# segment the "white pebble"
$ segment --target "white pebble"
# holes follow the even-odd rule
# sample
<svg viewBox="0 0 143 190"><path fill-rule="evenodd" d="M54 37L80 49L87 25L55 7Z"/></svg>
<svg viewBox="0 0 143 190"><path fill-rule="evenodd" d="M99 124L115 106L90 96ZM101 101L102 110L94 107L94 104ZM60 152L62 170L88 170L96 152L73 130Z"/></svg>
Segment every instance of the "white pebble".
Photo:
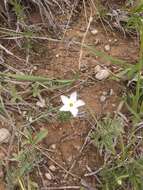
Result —
<svg viewBox="0 0 143 190"><path fill-rule="evenodd" d="M50 165L49 168L51 171L55 172L56 171L56 167L54 165Z"/></svg>
<svg viewBox="0 0 143 190"><path fill-rule="evenodd" d="M101 103L105 102L106 98L107 97L102 95L100 98L100 102L103 102Z"/></svg>
<svg viewBox="0 0 143 190"><path fill-rule="evenodd" d="M72 160L72 156L69 156L67 159L68 162L71 162Z"/></svg>
<svg viewBox="0 0 143 190"><path fill-rule="evenodd" d="M103 80L108 78L110 74L108 70L104 69L100 70L95 76L95 78L99 80Z"/></svg>
<svg viewBox="0 0 143 190"><path fill-rule="evenodd" d="M105 51L110 51L110 49L111 49L109 44L104 46Z"/></svg>
<svg viewBox="0 0 143 190"><path fill-rule="evenodd" d="M49 180L52 180L52 175L51 177L50 173L45 173L45 177Z"/></svg>
<svg viewBox="0 0 143 190"><path fill-rule="evenodd" d="M108 94L108 92L104 91L101 93L105 96L109 95Z"/></svg>
<svg viewBox="0 0 143 190"><path fill-rule="evenodd" d="M98 34L98 30L97 29L93 29L92 31L91 29L91 33L94 35Z"/></svg>
<svg viewBox="0 0 143 190"><path fill-rule="evenodd" d="M50 147L50 148L55 149L56 149L56 144L52 144Z"/></svg>
<svg viewBox="0 0 143 190"><path fill-rule="evenodd" d="M113 89L110 89L110 96L114 95L114 93Z"/></svg>
<svg viewBox="0 0 143 190"><path fill-rule="evenodd" d="M101 66L99 65L97 65L94 69L95 74L99 72L101 70L102 70Z"/></svg>
<svg viewBox="0 0 143 190"><path fill-rule="evenodd" d="M59 58L60 55L58 54L56 54L56 58Z"/></svg>
<svg viewBox="0 0 143 190"><path fill-rule="evenodd" d="M46 104L44 99L41 99L41 101L37 101L36 103L36 107L37 106L41 108L45 107Z"/></svg>
<svg viewBox="0 0 143 190"><path fill-rule="evenodd" d="M11 135L9 131L5 128L1 128L0 131L0 143L8 143L9 140Z"/></svg>
<svg viewBox="0 0 143 190"><path fill-rule="evenodd" d="M37 69L38 69L36 65L35 67L34 65L33 70L37 71Z"/></svg>

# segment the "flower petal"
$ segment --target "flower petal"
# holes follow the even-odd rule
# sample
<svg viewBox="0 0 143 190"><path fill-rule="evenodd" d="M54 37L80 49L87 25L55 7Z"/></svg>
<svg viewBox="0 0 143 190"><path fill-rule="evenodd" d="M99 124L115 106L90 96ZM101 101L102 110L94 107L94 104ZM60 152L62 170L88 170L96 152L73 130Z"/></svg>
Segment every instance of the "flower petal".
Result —
<svg viewBox="0 0 143 190"><path fill-rule="evenodd" d="M69 106L65 105L63 105L60 109L60 111L70 111Z"/></svg>
<svg viewBox="0 0 143 190"><path fill-rule="evenodd" d="M62 95L61 96L62 103L66 105L67 103L68 105L69 100L70 99L66 96Z"/></svg>
<svg viewBox="0 0 143 190"><path fill-rule="evenodd" d="M77 92L73 92L70 96L70 100L74 102L77 100Z"/></svg>
<svg viewBox="0 0 143 190"><path fill-rule="evenodd" d="M75 107L77 108L85 105L85 102L81 100L77 100L75 103Z"/></svg>
<svg viewBox="0 0 143 190"><path fill-rule="evenodd" d="M78 113L78 109L76 107L72 107L74 108L70 109L71 114L75 117L76 117Z"/></svg>

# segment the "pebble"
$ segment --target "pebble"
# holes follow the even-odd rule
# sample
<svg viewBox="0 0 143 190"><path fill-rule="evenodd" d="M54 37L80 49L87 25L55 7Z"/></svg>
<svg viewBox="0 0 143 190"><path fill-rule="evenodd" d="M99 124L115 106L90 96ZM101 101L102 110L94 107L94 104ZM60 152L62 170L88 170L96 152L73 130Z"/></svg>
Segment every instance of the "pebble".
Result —
<svg viewBox="0 0 143 190"><path fill-rule="evenodd" d="M0 131L0 143L8 143L11 135L9 131L5 128L1 128Z"/></svg>
<svg viewBox="0 0 143 190"><path fill-rule="evenodd" d="M108 94L108 92L107 91L103 91L102 94L102 95L107 96Z"/></svg>
<svg viewBox="0 0 143 190"><path fill-rule="evenodd" d="M61 56L58 54L56 54L56 58L59 58Z"/></svg>
<svg viewBox="0 0 143 190"><path fill-rule="evenodd" d="M114 93L113 89L110 89L110 96L114 95Z"/></svg>
<svg viewBox="0 0 143 190"><path fill-rule="evenodd" d="M45 177L49 180L52 180L52 175L51 177L50 173L45 173Z"/></svg>
<svg viewBox="0 0 143 190"><path fill-rule="evenodd" d="M103 80L108 78L110 74L108 70L106 69L101 69L100 71L96 73L95 78L99 80Z"/></svg>
<svg viewBox="0 0 143 190"><path fill-rule="evenodd" d="M94 68L94 72L95 74L98 73L101 69L102 71L102 69L100 65L98 65Z"/></svg>
<svg viewBox="0 0 143 190"><path fill-rule="evenodd" d="M34 65L33 70L37 71L37 69L38 69L36 65L35 67Z"/></svg>
<svg viewBox="0 0 143 190"><path fill-rule="evenodd" d="M50 165L49 168L51 171L55 172L56 171L56 167L54 165Z"/></svg>
<svg viewBox="0 0 143 190"><path fill-rule="evenodd" d="M100 98L100 102L103 102L101 103L105 102L106 98L106 96L102 95Z"/></svg>
<svg viewBox="0 0 143 190"><path fill-rule="evenodd" d="M53 144L49 147L55 150L56 148L56 144Z"/></svg>
<svg viewBox="0 0 143 190"><path fill-rule="evenodd" d="M94 35L98 34L98 30L97 29L93 29L92 31L91 29L91 33Z"/></svg>
<svg viewBox="0 0 143 190"><path fill-rule="evenodd" d="M40 100L42 101L38 101L36 102L36 106L37 106L41 108L45 107L46 104L44 99Z"/></svg>
<svg viewBox="0 0 143 190"><path fill-rule="evenodd" d="M69 156L67 159L68 162L71 162L72 160L72 156Z"/></svg>
<svg viewBox="0 0 143 190"><path fill-rule="evenodd" d="M111 48L109 44L104 46L105 51L110 51Z"/></svg>

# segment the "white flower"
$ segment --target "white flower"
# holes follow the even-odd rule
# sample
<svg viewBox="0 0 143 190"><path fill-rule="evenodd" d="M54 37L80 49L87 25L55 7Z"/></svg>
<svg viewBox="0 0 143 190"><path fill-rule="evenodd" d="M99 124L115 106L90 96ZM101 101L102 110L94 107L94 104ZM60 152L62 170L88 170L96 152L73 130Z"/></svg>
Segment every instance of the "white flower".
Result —
<svg viewBox="0 0 143 190"><path fill-rule="evenodd" d="M78 112L78 107L80 107L84 105L85 105L84 101L80 100L81 99L77 100L77 92L73 92L70 96L71 97L68 97L63 95L62 94L61 99L64 105L60 108L60 111L64 111L68 112L67 111L71 112L71 114L75 117L77 116Z"/></svg>

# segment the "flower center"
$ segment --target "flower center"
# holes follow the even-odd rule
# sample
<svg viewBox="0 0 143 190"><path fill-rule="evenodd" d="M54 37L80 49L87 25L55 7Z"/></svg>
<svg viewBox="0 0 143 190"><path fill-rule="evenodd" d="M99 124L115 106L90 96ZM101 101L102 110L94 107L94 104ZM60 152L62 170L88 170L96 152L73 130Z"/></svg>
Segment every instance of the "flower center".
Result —
<svg viewBox="0 0 143 190"><path fill-rule="evenodd" d="M69 104L70 107L73 107L73 103L71 101Z"/></svg>

